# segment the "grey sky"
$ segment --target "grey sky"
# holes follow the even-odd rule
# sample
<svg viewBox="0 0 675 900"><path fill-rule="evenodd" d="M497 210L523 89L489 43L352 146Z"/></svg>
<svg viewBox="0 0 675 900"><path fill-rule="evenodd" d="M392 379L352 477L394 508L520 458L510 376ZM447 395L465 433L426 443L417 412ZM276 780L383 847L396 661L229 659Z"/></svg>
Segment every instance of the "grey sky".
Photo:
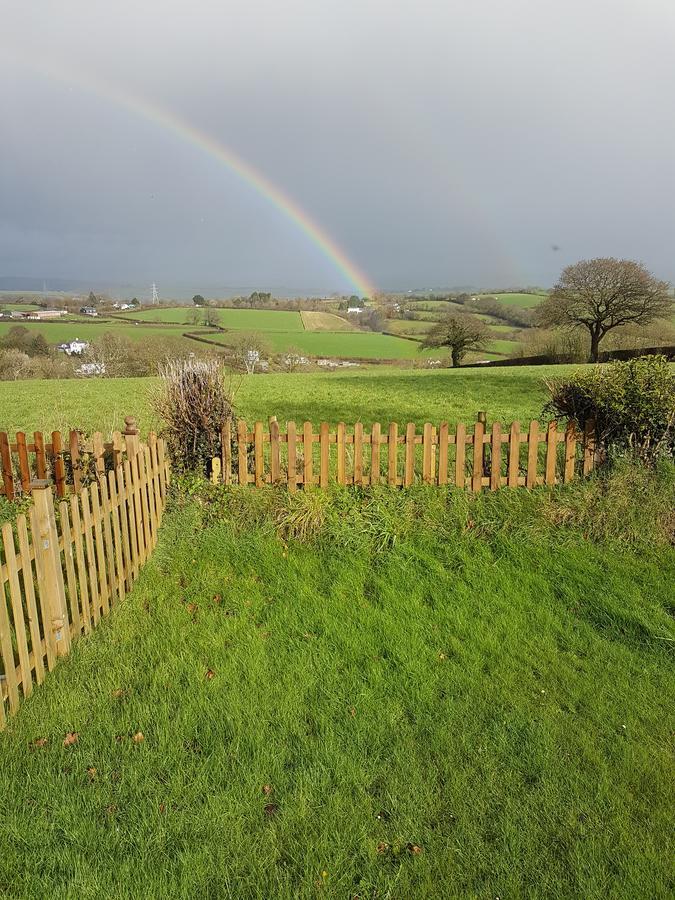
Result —
<svg viewBox="0 0 675 900"><path fill-rule="evenodd" d="M357 0L250 0L246 3L124 0L111 4L80 0L0 0L0 274L139 282L251 285L306 290L351 289L344 276L294 224L223 164L163 128L90 89L99 82L168 109L234 150L304 208L378 287L551 284L562 266L583 256L614 255L640 259L662 277L675 281L675 52L675 11L671 0L452 0L436 3Z"/></svg>

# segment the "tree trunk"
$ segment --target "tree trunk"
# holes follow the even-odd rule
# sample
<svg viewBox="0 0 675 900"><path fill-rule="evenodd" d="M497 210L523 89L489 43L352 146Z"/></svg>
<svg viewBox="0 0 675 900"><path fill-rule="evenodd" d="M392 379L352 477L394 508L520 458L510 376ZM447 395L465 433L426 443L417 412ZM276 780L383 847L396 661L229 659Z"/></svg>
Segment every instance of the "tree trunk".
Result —
<svg viewBox="0 0 675 900"><path fill-rule="evenodd" d="M591 341L591 361L597 364L599 357L599 347L601 336L600 332L598 328L593 327L590 329Z"/></svg>
<svg viewBox="0 0 675 900"><path fill-rule="evenodd" d="M451 350L451 355L453 367L460 367L461 361L461 353L457 350Z"/></svg>

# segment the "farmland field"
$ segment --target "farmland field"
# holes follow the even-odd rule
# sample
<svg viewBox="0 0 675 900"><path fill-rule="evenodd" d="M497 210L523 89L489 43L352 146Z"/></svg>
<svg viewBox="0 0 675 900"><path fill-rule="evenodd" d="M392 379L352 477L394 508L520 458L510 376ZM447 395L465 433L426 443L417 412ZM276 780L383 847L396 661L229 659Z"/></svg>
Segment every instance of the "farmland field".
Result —
<svg viewBox="0 0 675 900"><path fill-rule="evenodd" d="M278 310L230 309L215 309L211 311L217 313L221 327L229 329L264 332L272 331L302 332L304 328L300 313L295 311ZM195 307L171 308L147 308L120 315L130 319L146 322L181 323L189 326Z"/></svg>
<svg viewBox="0 0 675 900"><path fill-rule="evenodd" d="M351 331L355 330L355 326L347 320L333 313L314 311L304 311L300 313L304 326L307 331Z"/></svg>
<svg viewBox="0 0 675 900"><path fill-rule="evenodd" d="M323 356L327 357L373 359L415 359L427 356L439 357L447 355L447 351L420 351L419 343L394 336L371 332L280 332L266 331L263 336L274 352L281 352L293 347L311 356L319 357ZM232 343L237 336L232 333L222 333L209 336L211 340L224 345Z"/></svg>
<svg viewBox="0 0 675 900"><path fill-rule="evenodd" d="M89 341L97 340L108 331L136 341L147 341L159 337L181 339L187 346L188 340L181 337L187 328L176 326L135 325L131 323L123 323L113 320L101 320L97 322L82 319L72 320L67 319L59 322L0 322L0 337L4 336L12 328L20 325L43 335L50 344L57 344L77 338Z"/></svg>
<svg viewBox="0 0 675 900"><path fill-rule="evenodd" d="M291 419L298 421L364 423L397 421L401 424L411 421L421 426L425 421L473 421L478 410L487 410L489 419L509 423L515 418L524 421L539 417L546 399L544 378L569 372L579 366L542 366L495 369L439 370L409 370L377 367L341 372L231 376L238 414L251 421L277 415L280 421ZM67 429L72 427L109 432L122 427L125 415L136 415L144 432L158 425L150 409L149 395L158 380L150 378L0 382L0 428L9 431Z"/></svg>
<svg viewBox="0 0 675 900"><path fill-rule="evenodd" d="M419 488L408 492L334 493L221 492L219 502L181 504L167 514L156 552L129 596L49 674L1 737L0 883L7 897L159 898L430 898L665 898L672 895L672 755L674 674L670 654L675 635L666 592L675 577L674 555L665 545L616 546L558 517L575 510L572 488L556 499L543 490L468 498L461 492ZM311 531L303 538L279 529L310 513Z"/></svg>
<svg viewBox="0 0 675 900"><path fill-rule="evenodd" d="M538 294L504 292L500 293L480 295L494 297L501 302L517 306L523 308L534 308L543 300L546 295Z"/></svg>

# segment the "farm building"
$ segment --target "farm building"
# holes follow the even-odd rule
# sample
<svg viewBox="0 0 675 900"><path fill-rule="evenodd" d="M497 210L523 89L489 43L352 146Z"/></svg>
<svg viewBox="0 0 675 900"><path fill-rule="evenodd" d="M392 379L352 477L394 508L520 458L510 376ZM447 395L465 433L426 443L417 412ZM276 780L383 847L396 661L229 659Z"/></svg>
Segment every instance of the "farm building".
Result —
<svg viewBox="0 0 675 900"><path fill-rule="evenodd" d="M13 314L13 318L18 318L32 320L41 320L58 318L68 314L66 309L37 309L35 310L18 312Z"/></svg>
<svg viewBox="0 0 675 900"><path fill-rule="evenodd" d="M84 306L79 309L81 314L92 317L97 317L98 313L95 307L91 306Z"/></svg>
<svg viewBox="0 0 675 900"><path fill-rule="evenodd" d="M63 343L58 346L58 350L65 352L68 356L75 355L81 355L89 346L88 342L76 338L69 342Z"/></svg>

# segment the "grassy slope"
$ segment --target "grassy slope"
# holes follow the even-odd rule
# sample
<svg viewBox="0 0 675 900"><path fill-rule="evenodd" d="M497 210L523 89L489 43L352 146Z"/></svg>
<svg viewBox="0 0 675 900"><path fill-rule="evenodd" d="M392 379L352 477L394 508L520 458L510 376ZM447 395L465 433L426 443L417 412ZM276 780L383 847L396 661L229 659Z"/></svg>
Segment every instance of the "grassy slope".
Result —
<svg viewBox="0 0 675 900"><path fill-rule="evenodd" d="M636 555L587 542L581 533L526 535L511 532L519 514L514 495L505 493L457 516L442 514L400 536L393 549L374 554L346 516L343 535L324 545L284 544L266 527L237 530L227 522L204 527L195 506L169 515L155 556L131 596L52 673L0 740L0 844L0 881L9 896L44 897L426 897L666 897L672 893L672 761L668 747L673 728L672 622L660 603L675 574L672 554ZM385 534L407 518L401 494L381 503L372 521ZM79 743L64 750L62 740L69 731L79 732ZM478 525L462 530L468 511ZM493 528L505 512L509 528ZM30 747L37 738L48 738L44 748Z"/></svg>
<svg viewBox="0 0 675 900"><path fill-rule="evenodd" d="M77 338L90 341L99 339L107 331L138 341L147 341L158 337L180 339L188 346L188 340L180 338L187 328L182 326L168 326L136 325L113 320L95 322L81 319L73 320L67 319L60 322L38 322L0 323L0 337L4 336L10 329L18 324L44 335L49 344L57 344ZM192 327L188 330L200 330Z"/></svg>
<svg viewBox="0 0 675 900"><path fill-rule="evenodd" d="M274 352L280 352L293 346L310 355L315 356L374 359L414 359L432 355L436 357L447 355L446 351L420 351L418 342L408 340L385 334L365 332L313 332L307 331L298 333L266 331L264 336ZM236 336L233 332L210 336L217 342L226 345L232 342Z"/></svg>
<svg viewBox="0 0 675 900"><path fill-rule="evenodd" d="M483 296L493 296L499 301L524 308L531 308L535 307L541 302L545 295L521 293L503 292L502 293L490 294Z"/></svg>
<svg viewBox="0 0 675 900"><path fill-rule="evenodd" d="M305 374L300 373L234 377L232 383L238 412L250 420L277 415L281 422L287 419L352 423L358 419L368 425L375 421L385 423L395 418L400 423L413 421L420 425L425 421L473 421L477 410L486 410L490 419L509 423L515 418L525 421L540 416L547 395L542 379L580 368L576 366L516 367L487 370L478 369L429 371L376 368L349 372ZM144 430L154 426L148 396L156 382L154 378L0 382L0 427L8 431L77 427L107 431L122 427L124 415L135 414Z"/></svg>

